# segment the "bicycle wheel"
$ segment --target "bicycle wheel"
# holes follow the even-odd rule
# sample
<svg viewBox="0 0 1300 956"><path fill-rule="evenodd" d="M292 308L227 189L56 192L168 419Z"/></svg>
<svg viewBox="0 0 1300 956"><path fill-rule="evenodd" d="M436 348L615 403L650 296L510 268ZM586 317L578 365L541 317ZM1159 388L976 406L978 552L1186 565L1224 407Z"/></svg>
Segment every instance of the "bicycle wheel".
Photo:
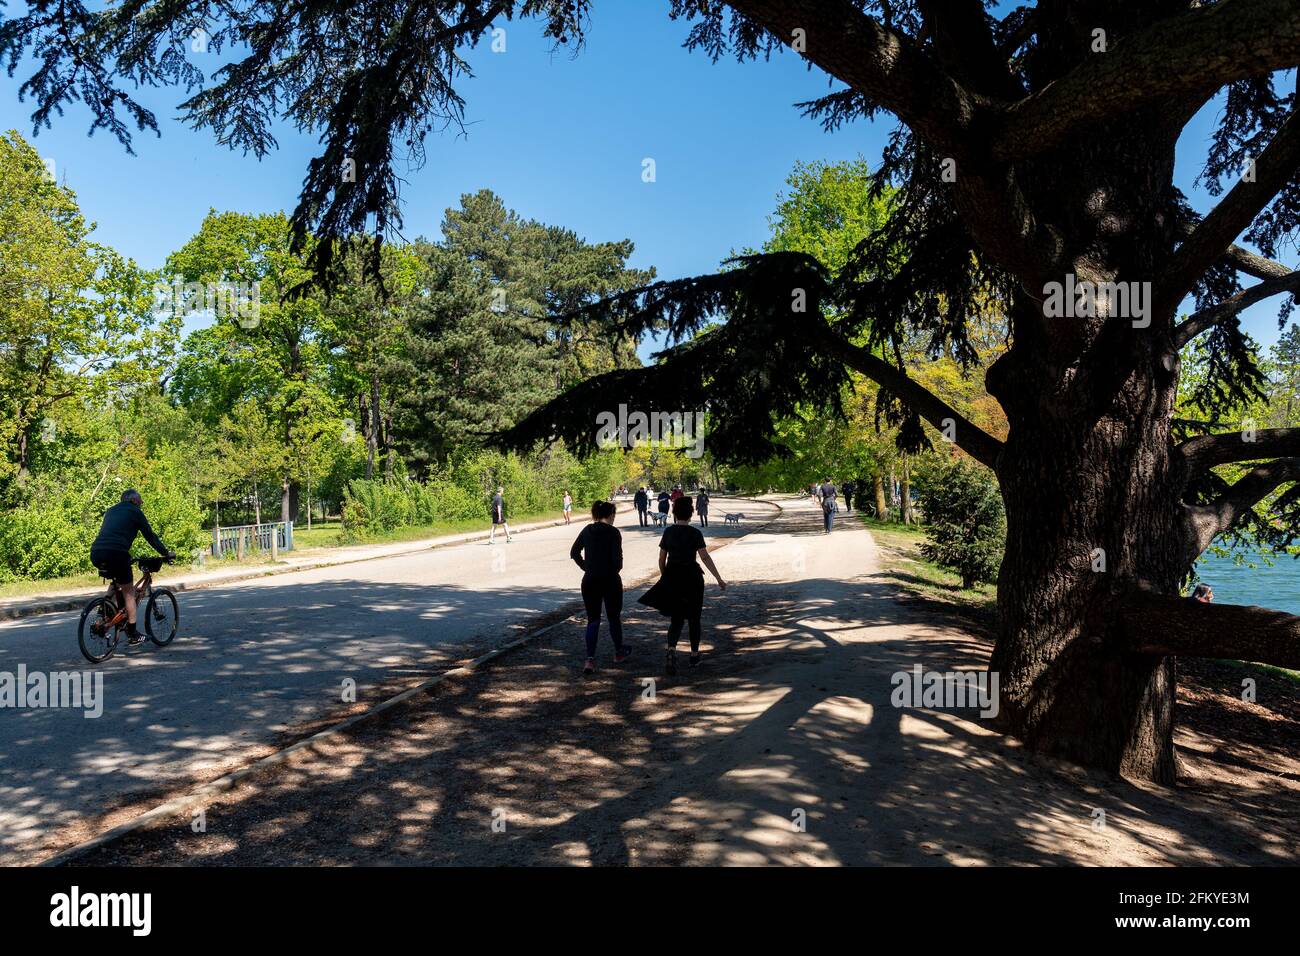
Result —
<svg viewBox="0 0 1300 956"><path fill-rule="evenodd" d="M178 604L173 592L165 588L152 590L145 612L145 627L150 639L158 646L167 646L176 636L179 623L179 613Z"/></svg>
<svg viewBox="0 0 1300 956"><path fill-rule="evenodd" d="M92 663L101 663L113 655L119 640L120 627L111 623L118 613L118 608L114 602L105 596L100 596L89 601L81 613L78 629L78 638L81 651L86 659Z"/></svg>

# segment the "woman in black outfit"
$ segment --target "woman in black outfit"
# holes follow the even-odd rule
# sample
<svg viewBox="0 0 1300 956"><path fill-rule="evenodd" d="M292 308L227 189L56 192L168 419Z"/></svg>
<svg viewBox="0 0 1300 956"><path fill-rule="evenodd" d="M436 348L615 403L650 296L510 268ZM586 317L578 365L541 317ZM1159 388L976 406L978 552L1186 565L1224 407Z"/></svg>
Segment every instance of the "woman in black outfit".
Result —
<svg viewBox="0 0 1300 956"><path fill-rule="evenodd" d="M621 618L623 587L620 575L623 562L621 533L614 525L616 506L610 501L597 501L592 506L592 523L584 527L571 548L571 557L584 572L581 589L588 621L585 634L587 658L583 669L585 675L595 672L595 653L603 603L609 619L609 626L615 649L614 663L622 663L629 657L623 643Z"/></svg>
<svg viewBox="0 0 1300 956"><path fill-rule="evenodd" d="M704 584L704 577L696 557L709 569L723 591L727 588L706 548L703 534L690 523L694 508L689 497L682 497L672 504L674 523L664 531L660 544L659 566L662 578L638 602L658 610L670 619L666 648L665 670L668 675L676 674L676 648L684 622L688 623L691 649L690 665L698 666L701 656L699 651Z"/></svg>

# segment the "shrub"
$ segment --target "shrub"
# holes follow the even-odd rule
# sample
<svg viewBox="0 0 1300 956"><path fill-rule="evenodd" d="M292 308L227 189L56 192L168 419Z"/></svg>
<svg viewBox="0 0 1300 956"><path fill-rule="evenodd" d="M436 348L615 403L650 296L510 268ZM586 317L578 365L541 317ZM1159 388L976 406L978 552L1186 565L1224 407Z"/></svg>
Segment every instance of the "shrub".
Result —
<svg viewBox="0 0 1300 956"><path fill-rule="evenodd" d="M938 466L929 478L924 499L924 515L928 540L921 548L922 553L931 560L958 573L964 588L969 589L982 582L995 581L1005 546L1005 512L996 482L987 470L961 458Z"/></svg>

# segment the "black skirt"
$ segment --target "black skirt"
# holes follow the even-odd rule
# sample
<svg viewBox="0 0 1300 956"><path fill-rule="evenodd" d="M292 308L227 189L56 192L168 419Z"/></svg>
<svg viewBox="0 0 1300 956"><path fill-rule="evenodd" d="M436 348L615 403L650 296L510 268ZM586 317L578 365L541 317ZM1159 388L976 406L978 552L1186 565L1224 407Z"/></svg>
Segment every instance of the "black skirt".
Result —
<svg viewBox="0 0 1300 956"><path fill-rule="evenodd" d="M667 564L659 581L638 599L638 603L651 607L668 617L695 618L701 616L704 596L704 575L698 564Z"/></svg>

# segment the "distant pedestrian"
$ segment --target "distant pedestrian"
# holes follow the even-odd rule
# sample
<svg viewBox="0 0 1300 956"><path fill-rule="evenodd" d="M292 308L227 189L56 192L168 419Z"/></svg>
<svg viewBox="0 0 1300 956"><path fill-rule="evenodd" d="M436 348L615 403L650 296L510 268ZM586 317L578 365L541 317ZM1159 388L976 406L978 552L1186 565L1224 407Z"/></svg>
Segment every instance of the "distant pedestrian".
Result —
<svg viewBox="0 0 1300 956"><path fill-rule="evenodd" d="M819 489L824 519L824 533L830 534L833 529L834 515L838 509L837 494L837 489L828 476Z"/></svg>
<svg viewBox="0 0 1300 956"><path fill-rule="evenodd" d="M852 478L843 482L841 489L844 501L846 511L851 513L853 506L853 502L856 491L856 485Z"/></svg>
<svg viewBox="0 0 1300 956"><path fill-rule="evenodd" d="M665 491L660 491L657 498L657 508L660 513L666 515L669 513L671 505L671 498L669 492Z"/></svg>
<svg viewBox="0 0 1300 956"><path fill-rule="evenodd" d="M562 505L564 523L567 525L571 523L571 516L573 500L567 489L563 494Z"/></svg>
<svg viewBox="0 0 1300 956"><path fill-rule="evenodd" d="M702 532L690 524L693 508L690 498L683 498L672 504L674 523L665 530L660 542L659 568L662 578L639 599L639 603L654 608L670 618L665 651L665 670L668 675L676 675L676 648L684 625L688 625L691 650L690 665L695 668L700 662L701 619L704 593L704 576L696 558L712 573L721 589L727 588L708 552Z"/></svg>
<svg viewBox="0 0 1300 956"><path fill-rule="evenodd" d="M594 674L596 648L603 605L608 618L611 637L615 648L614 663L622 663L629 657L623 642L621 615L623 600L623 587L620 575L623 563L621 533L614 525L616 506L612 501L594 502L592 509L592 523L584 527L571 548L570 556L584 572L581 588L587 619L585 635L586 655L583 674Z"/></svg>
<svg viewBox="0 0 1300 956"><path fill-rule="evenodd" d="M701 489L696 496L695 503L695 509L699 517L701 526L708 526L708 517L710 497L705 489Z"/></svg>
<svg viewBox="0 0 1300 956"><path fill-rule="evenodd" d="M501 526L504 530L506 543L511 543L511 535L506 518L506 507L503 496L504 488L499 486L491 504L492 529L490 535L489 544L494 544L497 527Z"/></svg>
<svg viewBox="0 0 1300 956"><path fill-rule="evenodd" d="M684 493L680 485L675 485L672 490L670 495L670 499L673 503L684 496Z"/></svg>
<svg viewBox="0 0 1300 956"><path fill-rule="evenodd" d="M637 511L640 526L647 526L649 523L649 497L645 486L641 486L634 496L634 503Z"/></svg>

